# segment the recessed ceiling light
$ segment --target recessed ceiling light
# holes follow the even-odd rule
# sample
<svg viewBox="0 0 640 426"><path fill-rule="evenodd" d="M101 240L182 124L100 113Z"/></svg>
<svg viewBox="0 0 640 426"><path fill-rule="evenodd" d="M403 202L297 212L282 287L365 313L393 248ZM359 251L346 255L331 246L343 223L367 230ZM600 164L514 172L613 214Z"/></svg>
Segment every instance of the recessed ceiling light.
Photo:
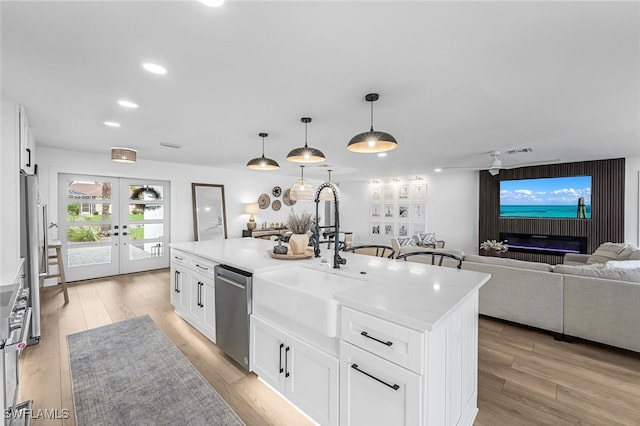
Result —
<svg viewBox="0 0 640 426"><path fill-rule="evenodd" d="M224 0L197 0L201 3L207 6L212 7L220 7L224 2Z"/></svg>
<svg viewBox="0 0 640 426"><path fill-rule="evenodd" d="M387 155L387 153L385 152L380 152L382 153L378 153L377 156L383 158L381 157L386 157Z"/></svg>
<svg viewBox="0 0 640 426"><path fill-rule="evenodd" d="M442 172L442 168L435 168L434 171L435 172L437 173Z"/></svg>
<svg viewBox="0 0 640 426"><path fill-rule="evenodd" d="M123 107L133 109L139 108L139 105L131 101L127 100L120 100L116 102Z"/></svg>
<svg viewBox="0 0 640 426"><path fill-rule="evenodd" d="M166 69L160 65L152 63L143 63L142 66L144 69L154 74L163 75L167 73Z"/></svg>
<svg viewBox="0 0 640 426"><path fill-rule="evenodd" d="M103 124L110 127L121 127L121 124L117 122L109 121L104 121Z"/></svg>

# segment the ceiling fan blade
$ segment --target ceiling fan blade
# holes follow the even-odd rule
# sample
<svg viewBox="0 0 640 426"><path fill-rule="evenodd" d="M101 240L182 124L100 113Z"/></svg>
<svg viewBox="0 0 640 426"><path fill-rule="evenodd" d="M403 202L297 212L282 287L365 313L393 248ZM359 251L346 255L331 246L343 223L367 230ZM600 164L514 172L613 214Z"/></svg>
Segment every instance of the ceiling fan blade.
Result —
<svg viewBox="0 0 640 426"><path fill-rule="evenodd" d="M531 161L533 162L518 163L505 166L501 167L503 169L509 169L528 166L533 166L558 163L562 160L558 159L550 159L552 160Z"/></svg>

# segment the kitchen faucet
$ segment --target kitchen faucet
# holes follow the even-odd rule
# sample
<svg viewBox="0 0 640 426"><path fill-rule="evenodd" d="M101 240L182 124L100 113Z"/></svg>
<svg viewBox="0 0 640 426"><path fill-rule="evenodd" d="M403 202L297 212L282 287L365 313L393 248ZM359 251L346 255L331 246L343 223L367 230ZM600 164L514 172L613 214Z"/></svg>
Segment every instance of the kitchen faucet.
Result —
<svg viewBox="0 0 640 426"><path fill-rule="evenodd" d="M334 251L333 268L339 269L341 264L346 264L346 260L339 255L339 205L338 188L332 183L326 182L320 185L317 190L315 196L316 213L315 216L315 224L313 236L314 254L315 257L320 257L319 228L319 211L320 193L325 188L329 188L333 194L334 200L335 227L334 242Z"/></svg>

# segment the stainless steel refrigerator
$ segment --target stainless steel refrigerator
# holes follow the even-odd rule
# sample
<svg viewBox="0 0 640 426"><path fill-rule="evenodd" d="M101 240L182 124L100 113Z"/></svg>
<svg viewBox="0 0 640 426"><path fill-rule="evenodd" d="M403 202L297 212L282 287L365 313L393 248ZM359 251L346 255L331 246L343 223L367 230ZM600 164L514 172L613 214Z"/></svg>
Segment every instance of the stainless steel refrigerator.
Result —
<svg viewBox="0 0 640 426"><path fill-rule="evenodd" d="M48 267L47 236L47 225L48 221L46 205L42 204L40 200L37 175L28 175L21 171L20 182L20 209L21 227L20 231L21 239L20 247L21 257L25 258L25 282L24 287L30 289L29 300L29 305L32 309L32 317L28 342L29 345L39 343L41 335L39 278L41 273L45 273Z"/></svg>

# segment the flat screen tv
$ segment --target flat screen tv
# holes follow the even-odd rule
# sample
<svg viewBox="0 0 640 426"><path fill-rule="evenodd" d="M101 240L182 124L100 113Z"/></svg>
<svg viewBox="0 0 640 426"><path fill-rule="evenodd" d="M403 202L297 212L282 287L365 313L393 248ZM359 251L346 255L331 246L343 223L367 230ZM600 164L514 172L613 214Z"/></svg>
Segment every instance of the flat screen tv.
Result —
<svg viewBox="0 0 640 426"><path fill-rule="evenodd" d="M575 176L573 177L539 178L531 179L509 180L500 181L500 217L507 218L526 218L591 219L591 176Z"/></svg>

